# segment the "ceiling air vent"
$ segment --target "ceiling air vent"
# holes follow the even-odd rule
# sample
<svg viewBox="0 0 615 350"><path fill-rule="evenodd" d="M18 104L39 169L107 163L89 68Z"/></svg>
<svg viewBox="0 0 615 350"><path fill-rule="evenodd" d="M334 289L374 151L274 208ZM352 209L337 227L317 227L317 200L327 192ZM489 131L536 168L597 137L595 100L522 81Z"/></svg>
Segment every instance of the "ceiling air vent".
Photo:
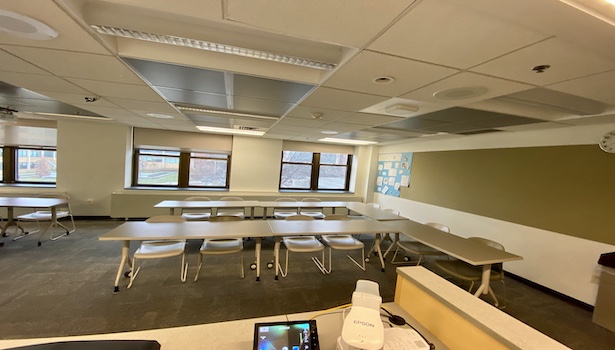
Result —
<svg viewBox="0 0 615 350"><path fill-rule="evenodd" d="M242 126L235 126L236 129L243 130L256 131L260 131L260 128L256 127Z"/></svg>

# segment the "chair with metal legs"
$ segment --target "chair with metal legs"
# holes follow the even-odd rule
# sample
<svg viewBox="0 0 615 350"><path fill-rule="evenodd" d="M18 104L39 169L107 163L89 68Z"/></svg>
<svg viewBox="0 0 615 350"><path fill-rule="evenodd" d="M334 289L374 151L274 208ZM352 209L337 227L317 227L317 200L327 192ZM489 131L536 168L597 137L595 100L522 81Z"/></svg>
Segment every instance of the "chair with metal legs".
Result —
<svg viewBox="0 0 615 350"><path fill-rule="evenodd" d="M194 281L197 282L203 263L203 259L204 255L221 255L239 253L240 257L240 272L241 278L245 278L243 255L243 240L240 238L220 238L218 239L205 239L201 247L198 261L197 270ZM210 218L209 222L238 221L243 220L238 216L218 216Z"/></svg>
<svg viewBox="0 0 615 350"><path fill-rule="evenodd" d="M182 282L185 282L188 268L188 265L185 260L185 250L186 240L151 240L147 241L143 241L140 246L133 255L129 285L126 287L130 289L141 268L140 263L136 262L140 260L168 258L182 255L181 256L181 263L180 278ZM147 223L157 224L158 223L177 223L186 222L186 219L179 216L162 215L152 217L146 220ZM135 266L137 267L135 271Z"/></svg>
<svg viewBox="0 0 615 350"><path fill-rule="evenodd" d="M71 199L67 194L59 193L50 193L48 194L42 194L37 197L42 198L58 198L67 200L67 204L56 207L56 219L49 228L50 239L54 241L60 238L76 231L76 227L69 200ZM41 222L48 222L52 220L52 210L36 210L34 212L18 216L16 221L21 222L28 221L37 223L37 229L33 231L28 232L28 234L39 232L41 229ZM58 225L66 231L63 234L53 237L53 229ZM68 227L58 221L59 220L65 218L69 218L72 226ZM14 239L15 240L24 236L16 236Z"/></svg>
<svg viewBox="0 0 615 350"><path fill-rule="evenodd" d="M195 209L191 209L183 208L181 216L188 221L203 221L208 220L211 216L211 210ZM187 201L208 201L212 200L208 197L200 196L195 196L191 197L188 197L183 200Z"/></svg>
<svg viewBox="0 0 615 350"><path fill-rule="evenodd" d="M300 211L300 215L310 216L316 219L324 219L325 215L322 211L322 207L318 210L311 208L306 208L301 210ZM313 197L309 197L301 200L301 202L321 202L321 199Z"/></svg>
<svg viewBox="0 0 615 350"><path fill-rule="evenodd" d="M366 271L365 264L364 243L350 235L323 235L322 239L327 245L329 247L328 252L329 254L328 273L331 273L332 269L332 249L348 251L353 250L361 250L361 265L354 258L347 254L347 257L362 270ZM324 220L351 220L350 216L338 214L327 215Z"/></svg>
<svg viewBox="0 0 615 350"><path fill-rule="evenodd" d="M316 257L312 257L312 260L323 274L327 274L328 272L324 265L325 259L324 245L314 236L287 236L282 238L282 242L286 248L285 266L284 270L279 262L276 267L282 276L282 277L286 277L288 272L289 252L298 253L305 253L322 252L322 261ZM314 220L314 217L303 215L296 215L286 218L286 220Z"/></svg>
<svg viewBox="0 0 615 350"><path fill-rule="evenodd" d="M273 217L276 219L285 219L288 217L298 215L298 209L292 210L288 208L280 208L276 209L274 206L273 211ZM280 198L276 199L276 202L297 202L297 200L293 198L287 197L283 197L285 198Z"/></svg>
<svg viewBox="0 0 615 350"><path fill-rule="evenodd" d="M245 216L245 207L241 208L240 209L241 206L239 202L237 208L224 208L217 210L217 214L215 215L224 216L237 216L244 220ZM240 202L244 201L244 199L240 197L223 197L219 199L221 200L219 201L235 201Z"/></svg>
<svg viewBox="0 0 615 350"><path fill-rule="evenodd" d="M459 260L436 260L435 262L436 266L446 273L463 281L467 281L471 282L468 292L472 292L475 282L481 282L483 270L482 266L474 266ZM503 290L504 304L501 308L505 308L506 304L506 289L504 277L503 263L491 265L490 281L501 281ZM499 243L485 238L477 237L469 237L468 240L473 240L500 250L505 251L504 247ZM496 307L499 307L499 302L492 289L489 285L488 292L494 300Z"/></svg>
<svg viewBox="0 0 615 350"><path fill-rule="evenodd" d="M417 241L401 241L397 238L396 245L395 243L396 248L395 252L391 261L392 264L399 264L408 263L412 261L406 256L403 261L395 261L397 255L401 250L408 254L418 255L419 257L416 263L417 267L423 261L424 256L446 256L446 254ZM424 224L430 226L446 233L450 233L450 228L442 224L431 222Z"/></svg>

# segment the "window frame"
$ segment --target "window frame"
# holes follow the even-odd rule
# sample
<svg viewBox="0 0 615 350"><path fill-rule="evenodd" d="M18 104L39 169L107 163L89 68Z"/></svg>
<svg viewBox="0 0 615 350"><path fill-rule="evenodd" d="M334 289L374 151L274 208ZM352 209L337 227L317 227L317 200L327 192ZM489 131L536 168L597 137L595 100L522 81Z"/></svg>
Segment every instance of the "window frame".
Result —
<svg viewBox="0 0 615 350"><path fill-rule="evenodd" d="M352 167L352 154L347 154L347 164L321 164L320 160L322 153L331 154L344 154L342 153L320 152L290 151L291 150L282 150L279 180L279 191L311 191L334 192L348 192L350 185L350 179ZM282 177L284 164L305 165L311 166L310 188L298 188L282 187ZM323 166L330 166L345 167L346 171L345 184L343 189L327 189L318 187L320 172L320 167ZM284 161L284 152L299 152L312 153L312 159L311 163L301 162L292 162Z"/></svg>
<svg viewBox="0 0 615 350"><path fill-rule="evenodd" d="M156 149L140 147L133 150L131 187L174 188L207 189L219 189L228 190L229 188L231 157L230 154L219 152L195 151L190 151L171 149ZM166 157L176 157L179 159L178 172L178 181L177 185L147 184L138 184L139 162L139 156L148 154L141 154L141 151L149 151L147 152L157 151L164 152L162 151L178 152L179 156L167 155L159 155ZM190 178L190 163L192 158L199 159L226 160L226 171L225 186L198 186L189 184ZM219 158L210 158L199 156L192 157L191 153L203 153L225 155L227 159Z"/></svg>
<svg viewBox="0 0 615 350"><path fill-rule="evenodd" d="M5 145L1 146L2 150L2 179L0 182L2 184L29 185L54 186L57 184L57 162L56 165L56 179L53 181L28 181L18 180L18 173L20 168L19 161L20 156L19 151L35 151L40 152L40 157L47 157L46 152L55 152L56 156L55 158L57 161L57 148L53 147L43 146L39 147L35 146L11 146Z"/></svg>

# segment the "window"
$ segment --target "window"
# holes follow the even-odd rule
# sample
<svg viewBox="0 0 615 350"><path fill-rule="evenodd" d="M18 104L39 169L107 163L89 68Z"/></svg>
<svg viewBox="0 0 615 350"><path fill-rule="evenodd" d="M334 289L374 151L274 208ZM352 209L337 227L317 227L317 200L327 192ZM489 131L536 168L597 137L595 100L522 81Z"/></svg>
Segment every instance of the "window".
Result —
<svg viewBox="0 0 615 350"><path fill-rule="evenodd" d="M30 183L55 184L57 171L57 152L54 150L26 147L4 146L1 150L0 154L1 161L0 166L2 170L1 179L2 183Z"/></svg>
<svg viewBox="0 0 615 350"><path fill-rule="evenodd" d="M177 187L228 188L228 176L231 157L225 154L205 153L163 150L136 149L134 155L134 165L133 186L148 186Z"/></svg>
<svg viewBox="0 0 615 350"><path fill-rule="evenodd" d="M318 153L295 151L283 151L280 181L280 189L321 190L348 190L352 155L347 154L329 153Z"/></svg>

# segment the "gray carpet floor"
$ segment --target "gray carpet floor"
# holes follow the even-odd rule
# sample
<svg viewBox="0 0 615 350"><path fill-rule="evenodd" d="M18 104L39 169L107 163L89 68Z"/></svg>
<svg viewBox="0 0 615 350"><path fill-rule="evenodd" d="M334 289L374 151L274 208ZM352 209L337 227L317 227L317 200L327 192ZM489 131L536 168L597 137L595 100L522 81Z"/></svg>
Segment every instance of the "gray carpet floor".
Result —
<svg viewBox="0 0 615 350"><path fill-rule="evenodd" d="M42 246L37 247L35 234L13 242L12 236L1 239L6 243L0 250L0 339L105 333L180 326L324 309L348 303L357 279L363 278L378 281L384 302L393 301L396 275L394 266L389 264L383 274L376 258L367 264L367 272L361 271L345 257L343 252L334 252L333 271L329 276L322 275L306 255L292 253L288 277L274 281L274 270L262 270L260 283L255 281L255 273L247 267L253 259L253 239L245 242L246 278L240 279L238 256L207 257L198 281L193 283L200 241L188 241L189 264L188 281L182 284L179 278L180 258L145 261L132 289L126 289L127 279L121 281L121 292L112 294L115 275L119 261L121 242L98 241L98 237L123 222L111 220L77 220L77 232L53 242L44 237ZM615 349L615 334L591 322L592 311L588 308L566 300L514 278L506 278L507 305L503 311L574 349ZM273 240L264 240L263 262L272 256ZM499 299L503 298L501 285L493 284ZM427 260L424 266L433 270L433 261ZM366 246L371 243L365 235Z"/></svg>

